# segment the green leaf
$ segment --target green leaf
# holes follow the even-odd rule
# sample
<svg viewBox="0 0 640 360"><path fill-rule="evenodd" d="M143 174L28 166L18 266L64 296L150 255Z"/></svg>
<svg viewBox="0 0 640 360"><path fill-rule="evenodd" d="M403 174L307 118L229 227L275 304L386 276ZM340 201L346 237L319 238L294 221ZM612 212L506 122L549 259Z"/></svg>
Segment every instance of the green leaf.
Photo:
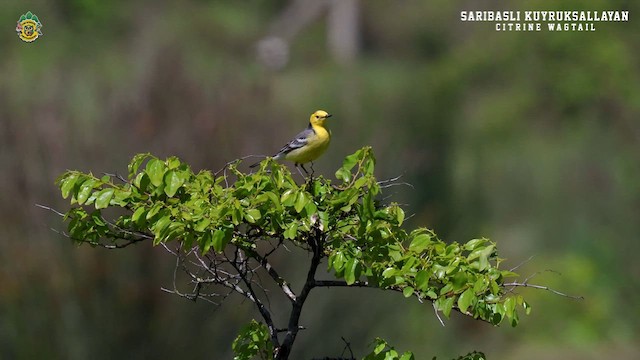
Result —
<svg viewBox="0 0 640 360"><path fill-rule="evenodd" d="M114 192L114 188L107 188L102 190L96 195L95 206L96 209L102 209L108 207L112 197L113 197Z"/></svg>
<svg viewBox="0 0 640 360"><path fill-rule="evenodd" d="M292 221L287 227L283 235L287 239L293 240L297 238L298 223L296 221Z"/></svg>
<svg viewBox="0 0 640 360"><path fill-rule="evenodd" d="M204 218L198 222L194 228L195 231L201 232L205 230L210 224L211 222L208 218Z"/></svg>
<svg viewBox="0 0 640 360"><path fill-rule="evenodd" d="M263 359L271 358L273 353L273 346L270 340L270 334L267 326L254 320L252 320L247 326L243 327L239 334L233 342L232 347L234 354L234 360L250 360L258 358Z"/></svg>
<svg viewBox="0 0 640 360"><path fill-rule="evenodd" d="M299 192L298 192L294 207L297 213L300 213L304 208L310 200L307 196L305 192L301 191Z"/></svg>
<svg viewBox="0 0 640 360"><path fill-rule="evenodd" d="M149 161L146 166L146 172L152 184L156 187L161 185L163 181L164 175L166 171L166 167L164 163L158 159L153 158Z"/></svg>
<svg viewBox="0 0 640 360"><path fill-rule="evenodd" d="M144 154L138 154L134 156L134 157L128 166L129 179L133 179L135 174L137 173L142 162L151 156L151 155L147 153L142 153Z"/></svg>
<svg viewBox="0 0 640 360"><path fill-rule="evenodd" d="M528 315L529 315L531 311L531 307L530 304L525 301L524 300L522 305L525 310L525 314Z"/></svg>
<svg viewBox="0 0 640 360"><path fill-rule="evenodd" d="M485 245L487 242L487 240L485 239L473 239L464 244L463 248L466 250L471 251L476 249L477 247Z"/></svg>
<svg viewBox="0 0 640 360"><path fill-rule="evenodd" d="M495 247L494 245L490 245L485 247L477 247L477 249L471 252L468 257L468 260L478 260L470 264L475 268L480 271L486 270L490 267L489 258L493 253Z"/></svg>
<svg viewBox="0 0 640 360"><path fill-rule="evenodd" d="M405 213L400 207L396 206L393 209L395 210L396 218L397 223L398 221L398 225L402 225L403 222L405 217Z"/></svg>
<svg viewBox="0 0 640 360"><path fill-rule="evenodd" d="M81 205L85 203L94 188L96 181L92 179L88 179L81 184L78 192L76 198L77 202Z"/></svg>
<svg viewBox="0 0 640 360"><path fill-rule="evenodd" d="M250 209L245 212L245 219L250 223L255 223L261 218L261 214L259 210L257 209Z"/></svg>
<svg viewBox="0 0 640 360"><path fill-rule="evenodd" d="M398 270L396 268L392 267L387 267L382 273L382 277L385 278L389 278L396 275L398 272Z"/></svg>
<svg viewBox="0 0 640 360"><path fill-rule="evenodd" d="M139 226L143 226L146 221L145 222L146 219L144 215L146 211L146 207L141 206L134 212L131 219L135 223Z"/></svg>
<svg viewBox="0 0 640 360"><path fill-rule="evenodd" d="M133 182L133 185L141 191L144 192L146 191L150 183L149 176L145 173L139 173L135 178Z"/></svg>
<svg viewBox="0 0 640 360"><path fill-rule="evenodd" d="M369 179L365 177L360 177L354 182L353 187L357 189L359 189L363 187L368 181Z"/></svg>
<svg viewBox="0 0 640 360"><path fill-rule="evenodd" d="M437 298L437 294L432 290L428 290L425 294L428 298L433 300Z"/></svg>
<svg viewBox="0 0 640 360"><path fill-rule="evenodd" d="M180 160L176 157L171 157L167 159L167 166L169 170L177 169L181 164Z"/></svg>
<svg viewBox="0 0 640 360"><path fill-rule="evenodd" d="M410 245L409 250L414 252L419 253L423 252L431 243L431 236L423 233L424 234L417 235L412 241Z"/></svg>
<svg viewBox="0 0 640 360"><path fill-rule="evenodd" d="M350 182L351 176L352 175L351 172L342 168L339 168L335 173L335 177L339 180L341 180L346 183Z"/></svg>
<svg viewBox="0 0 640 360"><path fill-rule="evenodd" d="M428 272L424 270L419 270L415 277L415 283L417 288L422 291L427 290L429 283L429 279L430 277Z"/></svg>
<svg viewBox="0 0 640 360"><path fill-rule="evenodd" d="M156 245L160 243L162 239L162 233L167 229L171 222L171 217L167 215L162 217L151 226L153 230L155 237L154 241L154 245Z"/></svg>
<svg viewBox="0 0 640 360"><path fill-rule="evenodd" d="M60 187L62 195L64 199L68 198L79 176L75 173L72 173L62 179Z"/></svg>
<svg viewBox="0 0 640 360"><path fill-rule="evenodd" d="M373 218L375 209L372 193L368 192L364 195L363 200L363 207L362 205L363 212L362 216L365 221Z"/></svg>
<svg viewBox="0 0 640 360"><path fill-rule="evenodd" d="M374 349L374 354L379 354L387 347L387 343L383 340L379 338L376 339L377 344L375 348Z"/></svg>
<svg viewBox="0 0 640 360"><path fill-rule="evenodd" d="M344 160L343 161L342 168L351 171L361 157L362 155L363 150L361 149L350 155L346 156Z"/></svg>
<svg viewBox="0 0 640 360"><path fill-rule="evenodd" d="M408 351L401 356L399 360L415 360L414 354Z"/></svg>
<svg viewBox="0 0 640 360"><path fill-rule="evenodd" d="M282 205L287 207L291 206L295 203L297 196L295 195L299 194L292 189L287 189L281 196L281 201Z"/></svg>
<svg viewBox="0 0 640 360"><path fill-rule="evenodd" d="M335 175L338 180L342 180L343 182L347 183L351 181L352 175L351 169L355 166L361 154L361 150L358 150L357 152L348 156L343 160L343 164L341 168L336 171Z"/></svg>
<svg viewBox="0 0 640 360"><path fill-rule="evenodd" d="M200 249L203 254L207 253L210 249L212 245L213 240L213 236L211 231L205 231L200 239L199 244Z"/></svg>
<svg viewBox="0 0 640 360"><path fill-rule="evenodd" d="M32 12L28 11L26 14L26 19L32 19L33 15Z"/></svg>
<svg viewBox="0 0 640 360"><path fill-rule="evenodd" d="M212 241L214 249L217 252L222 252L226 246L230 241L232 237L232 232L229 230L224 230L218 229L213 233L213 237Z"/></svg>
<svg viewBox="0 0 640 360"><path fill-rule="evenodd" d="M405 298L411 297L412 296L414 292L414 288L410 286L408 286L403 289L403 294Z"/></svg>
<svg viewBox="0 0 640 360"><path fill-rule="evenodd" d="M344 276L345 280L348 285L351 285L356 282L357 274L356 274L358 263L357 259L352 257L348 260L346 265L344 269Z"/></svg>
<svg viewBox="0 0 640 360"><path fill-rule="evenodd" d="M165 174L164 179L165 186L164 191L167 196L173 197L181 186L185 183L185 176L179 172L174 170L170 170Z"/></svg>
<svg viewBox="0 0 640 360"><path fill-rule="evenodd" d="M158 214L163 207L161 203L157 202L159 203L154 204L151 208L147 213L146 218L146 220L150 220L157 214Z"/></svg>
<svg viewBox="0 0 640 360"><path fill-rule="evenodd" d="M454 302L454 298L452 297L447 297L449 298L444 298L441 302L440 300L440 305L438 308L448 319L450 316L451 311L453 307Z"/></svg>
<svg viewBox="0 0 640 360"><path fill-rule="evenodd" d="M512 296L510 296L506 298L504 302L505 314L507 317L512 318L514 314L516 305L516 299Z"/></svg>
<svg viewBox="0 0 640 360"><path fill-rule="evenodd" d="M461 312L465 313L476 297L475 294L472 289L467 289L459 296L457 304Z"/></svg>
<svg viewBox="0 0 640 360"><path fill-rule="evenodd" d="M130 191L124 191L116 187L113 197L111 201L111 205L122 207L126 207L129 203L132 192Z"/></svg>
<svg viewBox="0 0 640 360"><path fill-rule="evenodd" d="M268 201L275 207L277 211L282 211L282 206L279 199L277 195L271 191L267 191L263 193L256 197L256 201L259 203L267 202Z"/></svg>
<svg viewBox="0 0 640 360"><path fill-rule="evenodd" d="M474 292L477 293L484 293L488 285L488 282L486 278L484 277L479 277L474 284L473 289Z"/></svg>

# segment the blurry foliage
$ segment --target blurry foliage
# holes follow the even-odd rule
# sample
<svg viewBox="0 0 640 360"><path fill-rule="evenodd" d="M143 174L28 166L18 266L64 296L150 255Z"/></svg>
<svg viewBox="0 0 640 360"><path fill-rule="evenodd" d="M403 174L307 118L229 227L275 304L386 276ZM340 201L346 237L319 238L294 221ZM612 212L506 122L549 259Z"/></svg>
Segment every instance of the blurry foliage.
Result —
<svg viewBox="0 0 640 360"><path fill-rule="evenodd" d="M377 152L381 179L401 174L417 188L410 195L398 188L399 196L409 204L409 220L439 229L441 237L453 240L481 234L500 242L503 255L516 263L533 253L538 255L520 270L525 274L545 266L563 274L543 273L544 282L588 298L577 306L537 292L528 297L535 307L559 309L525 323L518 333L483 336L480 325L463 321L444 332L434 332L415 355L438 352L450 357L461 352L453 331L469 340L469 349L491 347L487 357L496 359L508 349L521 358L566 358L566 343L586 358L598 355L614 357L640 330L633 320L640 315L639 281L640 265L637 261L640 205L640 69L637 64L640 3L625 0L577 1L523 1L508 4L511 9L630 9L630 23L599 23L595 33L498 33L487 23L460 24L458 11L506 7L500 2L425 1L361 2L362 48L360 59L350 68L337 67L324 51L322 18L293 41L291 65L277 73L266 72L254 61L254 46L288 2L153 1L117 2L37 0L30 2L3 1L0 21L9 30L0 32L0 163L1 219L0 284L0 358L172 357L201 357L210 355L210 346L184 334L201 333L229 344L241 323L247 323L246 306L233 315L202 313L202 308L161 295L157 289L167 273L157 266L165 262L143 250L116 256L71 249L46 229L56 221L31 205L35 203L59 204L51 180L66 169L100 163L113 172L136 152L182 156L197 168L216 168L227 160L251 153L265 154L281 146L315 108L327 108L334 114L332 147L316 167L320 173L336 167L343 155L370 143ZM363 336L349 340L359 344L379 334L403 349L416 340L417 334L384 319L383 304L395 301L382 295L380 301L360 305L369 316L342 311L353 299L338 292L321 300L326 311L346 320L308 336L329 339L300 344L312 355L331 342L341 347L334 334L357 328ZM19 16L30 9L42 22L44 36L31 45L20 42L12 28ZM411 327L430 330L437 326L420 320L424 310L416 305L399 310ZM234 328L229 334L219 331L218 321ZM621 353L638 355L637 345ZM528 347L530 338L540 346ZM122 322L137 319L124 328ZM136 335L148 334L142 342Z"/></svg>

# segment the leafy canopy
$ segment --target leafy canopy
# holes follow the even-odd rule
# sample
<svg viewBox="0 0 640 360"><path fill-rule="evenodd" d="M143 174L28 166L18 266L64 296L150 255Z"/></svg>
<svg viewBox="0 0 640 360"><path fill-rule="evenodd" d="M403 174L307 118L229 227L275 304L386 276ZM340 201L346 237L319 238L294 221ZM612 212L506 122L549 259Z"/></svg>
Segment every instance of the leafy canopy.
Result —
<svg viewBox="0 0 640 360"><path fill-rule="evenodd" d="M110 247L122 247L137 241L152 240L154 245L179 241L184 249L197 248L201 254L221 254L230 246L243 251L249 256L260 256L261 242L275 242L299 247L310 251L308 239L319 230L323 237L322 257L327 259L328 270L345 285L366 286L401 292L406 298L415 297L420 301L430 301L438 311L449 317L452 310L498 325L507 318L514 327L518 322L518 308L531 309L521 296L512 293L505 286L505 279L518 275L501 269L496 244L485 238L474 239L464 243L445 243L431 230L420 228L409 231L402 227L406 215L397 203L383 203L381 195L388 183L378 181L374 176L375 161L371 148L365 147L346 157L342 165L336 172L334 181L318 176L297 184L288 168L270 159L263 161L255 173L245 173L239 170L240 160L230 163L216 175L209 171L193 172L187 164L174 157L161 160L149 154L137 154L129 164L127 179L112 174L101 177L77 171L67 171L57 181L64 198L70 198L72 207L64 216L68 222L68 236L75 241ZM107 220L103 213L105 208L122 208L112 220Z"/></svg>

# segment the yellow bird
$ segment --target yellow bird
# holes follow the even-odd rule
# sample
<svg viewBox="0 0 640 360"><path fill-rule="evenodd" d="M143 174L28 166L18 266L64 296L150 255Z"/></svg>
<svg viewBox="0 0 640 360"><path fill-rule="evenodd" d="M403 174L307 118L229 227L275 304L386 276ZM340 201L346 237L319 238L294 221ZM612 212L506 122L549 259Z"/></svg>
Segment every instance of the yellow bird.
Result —
<svg viewBox="0 0 640 360"><path fill-rule="evenodd" d="M324 153L329 145L331 138L331 133L325 127L325 120L333 115L322 110L318 110L311 114L308 127L297 135L277 153L272 157L277 160L284 159L294 162L296 169L299 165L308 175L308 172L303 164L310 162L316 159ZM252 168L258 165L258 163L249 166Z"/></svg>

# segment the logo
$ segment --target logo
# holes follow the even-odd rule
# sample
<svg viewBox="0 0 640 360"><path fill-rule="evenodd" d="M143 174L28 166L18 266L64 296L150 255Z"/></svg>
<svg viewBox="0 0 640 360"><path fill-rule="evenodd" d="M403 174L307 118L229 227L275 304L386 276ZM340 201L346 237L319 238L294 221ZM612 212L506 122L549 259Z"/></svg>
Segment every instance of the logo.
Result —
<svg viewBox="0 0 640 360"><path fill-rule="evenodd" d="M23 41L27 42L31 42L35 41L38 37L43 35L42 30L41 32L42 25L37 16L29 11L27 13L22 15L19 19L17 23L16 31L18 35Z"/></svg>

